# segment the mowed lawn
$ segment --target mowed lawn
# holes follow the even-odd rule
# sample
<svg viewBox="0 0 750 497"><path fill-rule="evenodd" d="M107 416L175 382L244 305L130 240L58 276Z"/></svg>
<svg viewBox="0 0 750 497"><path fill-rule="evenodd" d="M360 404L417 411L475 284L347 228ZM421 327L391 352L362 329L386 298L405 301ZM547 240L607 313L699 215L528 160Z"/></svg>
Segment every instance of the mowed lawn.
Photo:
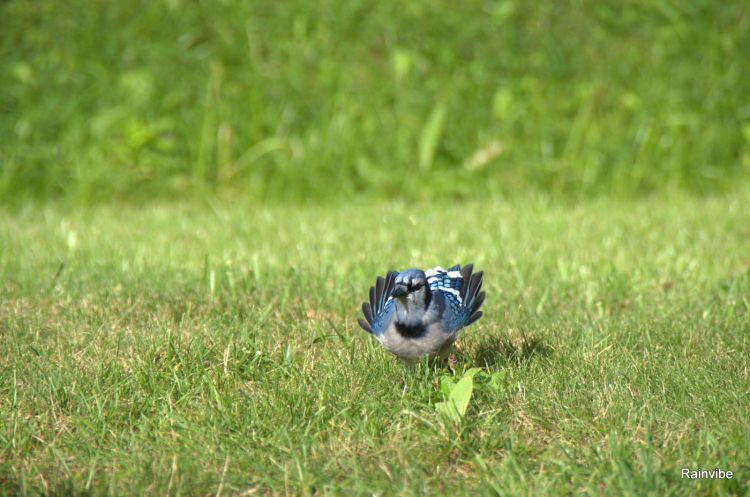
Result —
<svg viewBox="0 0 750 497"><path fill-rule="evenodd" d="M749 495L750 469L750 192L708 198L664 194L638 201L598 199L574 205L537 198L459 203L437 198L433 204L365 202L324 207L197 204L74 208L45 205L0 213L0 494L111 495L655 495ZM383 350L355 322L374 277L388 270L471 262L485 273L485 316L460 337L454 372L440 364L405 365ZM466 414L456 422L436 409L450 385L472 367L480 367ZM681 479L681 468L734 471L732 480Z"/></svg>

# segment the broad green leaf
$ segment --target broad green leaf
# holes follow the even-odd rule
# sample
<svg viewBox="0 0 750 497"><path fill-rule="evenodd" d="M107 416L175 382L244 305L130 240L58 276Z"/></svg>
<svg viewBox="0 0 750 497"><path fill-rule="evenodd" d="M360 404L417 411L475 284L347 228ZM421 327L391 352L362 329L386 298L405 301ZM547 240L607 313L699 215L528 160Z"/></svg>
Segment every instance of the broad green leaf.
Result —
<svg viewBox="0 0 750 497"><path fill-rule="evenodd" d="M456 422L460 421L460 417L455 406L453 402L449 400L449 401L440 402L435 404L436 410L444 416L451 421Z"/></svg>
<svg viewBox="0 0 750 497"><path fill-rule="evenodd" d="M440 379L440 390L444 396L448 397L455 386L455 380L453 376L446 375L442 375Z"/></svg>
<svg viewBox="0 0 750 497"><path fill-rule="evenodd" d="M465 372L462 376L464 378L468 376L469 377L473 378L479 373L483 373L482 369L481 368L473 367L475 368L471 368Z"/></svg>
<svg viewBox="0 0 750 497"><path fill-rule="evenodd" d="M451 392L449 399L454 405L459 416L462 418L465 414L469 404L473 389L473 374L463 377L456 385Z"/></svg>

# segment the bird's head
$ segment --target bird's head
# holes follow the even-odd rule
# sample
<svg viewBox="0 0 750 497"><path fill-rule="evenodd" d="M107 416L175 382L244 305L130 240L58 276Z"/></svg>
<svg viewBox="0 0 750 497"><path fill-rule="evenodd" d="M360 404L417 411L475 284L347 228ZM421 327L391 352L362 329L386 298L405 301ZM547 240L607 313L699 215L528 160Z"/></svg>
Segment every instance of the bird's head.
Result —
<svg viewBox="0 0 750 497"><path fill-rule="evenodd" d="M431 294L424 271L417 269L408 269L398 274L394 280L395 285L392 294L401 308L407 311L414 310L424 310L429 305Z"/></svg>

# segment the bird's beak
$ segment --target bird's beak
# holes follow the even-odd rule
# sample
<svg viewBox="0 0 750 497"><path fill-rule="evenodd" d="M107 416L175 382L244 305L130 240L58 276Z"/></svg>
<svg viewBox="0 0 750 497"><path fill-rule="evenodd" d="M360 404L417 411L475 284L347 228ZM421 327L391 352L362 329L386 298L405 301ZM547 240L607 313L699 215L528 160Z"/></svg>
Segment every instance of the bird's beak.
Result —
<svg viewBox="0 0 750 497"><path fill-rule="evenodd" d="M392 291L392 296L396 298L399 298L404 296L408 294L407 288L405 285L400 284L396 285Z"/></svg>

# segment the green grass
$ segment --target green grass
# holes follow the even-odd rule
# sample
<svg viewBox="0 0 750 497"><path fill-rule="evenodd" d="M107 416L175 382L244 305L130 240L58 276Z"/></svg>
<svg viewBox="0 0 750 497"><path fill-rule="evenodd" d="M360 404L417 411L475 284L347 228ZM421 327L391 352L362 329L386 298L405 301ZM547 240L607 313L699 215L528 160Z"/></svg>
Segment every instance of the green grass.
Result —
<svg viewBox="0 0 750 497"><path fill-rule="evenodd" d="M644 201L595 200L571 207L537 197L510 202L493 201L457 204L449 211L426 204L356 202L345 206L307 208L180 204L72 209L48 204L0 213L0 494L183 495L277 494L302 495L747 495L750 476L749 332L750 328L750 193L744 191L721 198L659 195ZM456 374L434 364L402 365L356 326L358 308L375 276L389 268L473 262L486 272L486 316L461 337ZM439 412L447 387L471 367L481 367L465 414L452 421ZM681 467L734 470L734 480L681 480Z"/></svg>
<svg viewBox="0 0 750 497"><path fill-rule="evenodd" d="M750 382L748 376L750 313L750 13L747 2L645 0L485 1L214 1L0 0L0 384L0 494L170 495L267 494L307 495L750 495ZM460 339L456 370L428 362L405 367L356 326L357 311L376 275L391 269L469 262L486 271L486 316ZM690 481L679 478L681 467L734 470L735 479Z"/></svg>
<svg viewBox="0 0 750 497"><path fill-rule="evenodd" d="M226 198L243 197L292 200L359 196L411 199L436 195L467 199L476 194L524 195L528 190L574 197L607 196L630 197L667 188L705 194L725 191L750 174L750 15L746 0L630 0L570 0L547 2L466 0L459 2L424 0L287 1L83 0L5 0L0 7L0 202L52 196L80 202L201 195L207 190Z"/></svg>

